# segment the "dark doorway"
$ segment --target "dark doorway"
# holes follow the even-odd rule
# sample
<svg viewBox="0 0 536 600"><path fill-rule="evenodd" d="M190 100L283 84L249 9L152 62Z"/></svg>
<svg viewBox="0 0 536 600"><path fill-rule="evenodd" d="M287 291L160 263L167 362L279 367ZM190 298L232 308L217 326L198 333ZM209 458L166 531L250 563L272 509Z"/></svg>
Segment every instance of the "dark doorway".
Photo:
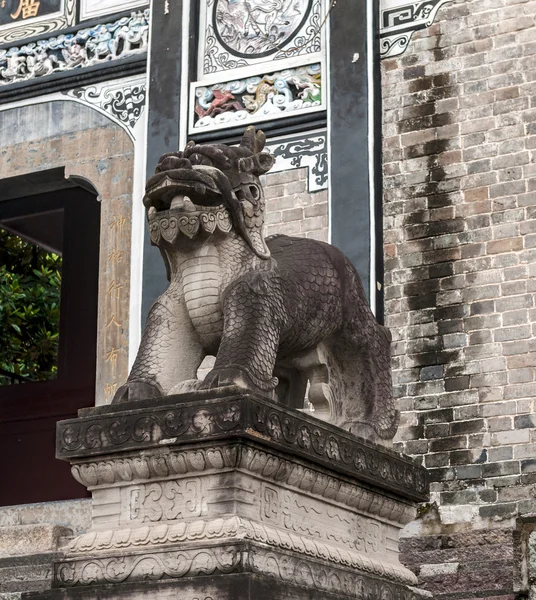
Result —
<svg viewBox="0 0 536 600"><path fill-rule="evenodd" d="M4 201L0 201L0 228L46 251L61 255L61 286L59 320L59 341L55 357L56 365L46 376L20 377L0 387L0 506L66 499L87 496L87 491L72 478L69 465L55 459L55 424L59 420L76 416L77 409L94 405L95 386L98 288L100 223L100 204L95 195L77 186L68 189Z"/></svg>

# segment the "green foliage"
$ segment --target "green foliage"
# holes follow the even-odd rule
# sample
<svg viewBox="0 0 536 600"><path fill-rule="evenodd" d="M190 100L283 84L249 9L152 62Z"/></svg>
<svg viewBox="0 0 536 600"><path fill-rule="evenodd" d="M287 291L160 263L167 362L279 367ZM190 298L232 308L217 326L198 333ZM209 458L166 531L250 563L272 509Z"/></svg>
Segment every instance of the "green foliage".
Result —
<svg viewBox="0 0 536 600"><path fill-rule="evenodd" d="M34 380L46 380L56 377L59 336L60 298L61 282L61 258L21 239L17 236L0 229L0 369Z"/></svg>

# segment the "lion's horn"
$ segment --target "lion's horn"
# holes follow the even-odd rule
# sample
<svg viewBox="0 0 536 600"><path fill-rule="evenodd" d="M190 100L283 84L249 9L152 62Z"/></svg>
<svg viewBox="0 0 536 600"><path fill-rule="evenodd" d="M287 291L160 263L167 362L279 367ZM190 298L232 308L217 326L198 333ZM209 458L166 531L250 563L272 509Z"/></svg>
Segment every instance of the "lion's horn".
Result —
<svg viewBox="0 0 536 600"><path fill-rule="evenodd" d="M266 141L266 137L263 131L259 130L260 131L257 131L255 135L254 152L256 154L261 152L264 148Z"/></svg>
<svg viewBox="0 0 536 600"><path fill-rule="evenodd" d="M265 145L266 139L264 132L260 130L257 132L254 126L250 126L246 128L239 146L245 148L255 154L260 153L263 149Z"/></svg>
<svg viewBox="0 0 536 600"><path fill-rule="evenodd" d="M255 151L256 131L254 126L250 126L246 128L241 140L240 146L249 150L253 153Z"/></svg>

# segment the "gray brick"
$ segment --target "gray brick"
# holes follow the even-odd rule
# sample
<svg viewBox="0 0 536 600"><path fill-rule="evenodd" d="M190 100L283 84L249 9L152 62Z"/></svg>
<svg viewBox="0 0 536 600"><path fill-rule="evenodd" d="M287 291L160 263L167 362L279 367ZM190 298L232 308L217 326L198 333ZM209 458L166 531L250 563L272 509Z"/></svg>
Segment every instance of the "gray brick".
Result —
<svg viewBox="0 0 536 600"><path fill-rule="evenodd" d="M386 311L396 315L394 357L398 365L397 392L415 395L414 407L405 398L404 436L425 434L433 453L421 455L430 470L435 494L462 518L480 527L479 519L501 522L520 511L536 510L536 503L522 486L536 483L536 422L534 418L536 391L536 75L536 0L466 0L446 4L439 11L433 26L418 33L402 57L388 61L388 87L384 87L385 150L389 155L385 190ZM434 107L443 120L433 127ZM402 119L404 134L394 134ZM479 594L475 591L464 594L472 598Z"/></svg>

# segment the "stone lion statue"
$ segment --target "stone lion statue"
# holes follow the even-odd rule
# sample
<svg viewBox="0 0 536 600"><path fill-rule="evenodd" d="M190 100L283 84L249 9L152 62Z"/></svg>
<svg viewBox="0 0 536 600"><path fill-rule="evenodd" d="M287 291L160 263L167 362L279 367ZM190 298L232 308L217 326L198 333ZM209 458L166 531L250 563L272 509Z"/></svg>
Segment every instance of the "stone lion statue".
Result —
<svg viewBox="0 0 536 600"><path fill-rule="evenodd" d="M264 152L265 134L249 126L238 147L190 142L183 151L162 156L154 174L147 182L145 201L152 244L158 245L167 269L169 287L151 307L137 357L127 381L116 393L114 403L226 386L237 386L296 408L303 408L306 391L317 416L365 437L393 438L399 418L392 399L390 360L390 333L378 323L369 309L359 276L350 261L337 248L316 240L276 235L265 239L263 232L265 201L259 176L269 171L275 161L272 155ZM200 365L206 355L216 356L214 367L202 382L195 378Z"/></svg>

